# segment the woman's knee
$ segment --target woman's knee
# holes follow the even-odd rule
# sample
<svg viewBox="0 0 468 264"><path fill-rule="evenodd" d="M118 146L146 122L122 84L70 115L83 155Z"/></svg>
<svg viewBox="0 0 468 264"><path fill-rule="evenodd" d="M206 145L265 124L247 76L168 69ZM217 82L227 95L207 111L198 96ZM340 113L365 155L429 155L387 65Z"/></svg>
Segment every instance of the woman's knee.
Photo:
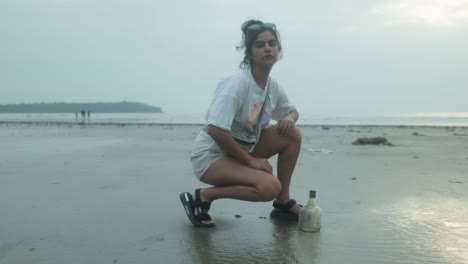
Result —
<svg viewBox="0 0 468 264"><path fill-rule="evenodd" d="M258 191L259 191L260 201L269 201L273 200L278 196L281 191L281 184L277 178L271 175L268 179L260 183L257 187Z"/></svg>
<svg viewBox="0 0 468 264"><path fill-rule="evenodd" d="M293 127L289 132L289 138L294 142L302 143L302 135L301 130L297 127Z"/></svg>

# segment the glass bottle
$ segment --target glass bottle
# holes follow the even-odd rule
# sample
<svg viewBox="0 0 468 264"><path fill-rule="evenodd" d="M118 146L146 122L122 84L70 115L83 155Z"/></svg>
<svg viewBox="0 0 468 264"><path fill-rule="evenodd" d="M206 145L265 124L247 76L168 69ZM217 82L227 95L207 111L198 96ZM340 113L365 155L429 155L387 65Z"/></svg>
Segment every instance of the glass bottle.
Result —
<svg viewBox="0 0 468 264"><path fill-rule="evenodd" d="M298 226L300 230L307 232L316 232L320 231L321 227L321 217L322 213L321 209L317 206L315 201L316 195L316 191L310 189L308 204L300 209Z"/></svg>

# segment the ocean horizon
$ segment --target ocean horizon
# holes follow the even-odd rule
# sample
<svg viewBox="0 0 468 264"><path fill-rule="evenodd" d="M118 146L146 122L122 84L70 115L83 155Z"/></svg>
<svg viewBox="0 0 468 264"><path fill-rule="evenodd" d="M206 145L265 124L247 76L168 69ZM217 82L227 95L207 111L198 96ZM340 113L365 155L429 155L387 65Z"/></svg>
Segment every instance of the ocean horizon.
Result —
<svg viewBox="0 0 468 264"><path fill-rule="evenodd" d="M0 123L78 123L101 124L161 124L184 125L201 125L205 123L204 117L204 113L91 113L89 119L88 116L83 117L74 113L0 113ZM298 125L314 125L369 126L435 126L468 127L468 112L427 112L423 113L403 113L391 114L369 115L327 115L301 114Z"/></svg>

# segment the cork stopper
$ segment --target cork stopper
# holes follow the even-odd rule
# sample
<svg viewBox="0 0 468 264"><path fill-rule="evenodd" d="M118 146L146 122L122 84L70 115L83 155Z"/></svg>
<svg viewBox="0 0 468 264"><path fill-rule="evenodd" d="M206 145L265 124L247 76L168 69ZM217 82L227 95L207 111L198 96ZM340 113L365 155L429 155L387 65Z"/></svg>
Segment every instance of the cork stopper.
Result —
<svg viewBox="0 0 468 264"><path fill-rule="evenodd" d="M316 191L314 190L310 190L309 197L312 198L316 198Z"/></svg>

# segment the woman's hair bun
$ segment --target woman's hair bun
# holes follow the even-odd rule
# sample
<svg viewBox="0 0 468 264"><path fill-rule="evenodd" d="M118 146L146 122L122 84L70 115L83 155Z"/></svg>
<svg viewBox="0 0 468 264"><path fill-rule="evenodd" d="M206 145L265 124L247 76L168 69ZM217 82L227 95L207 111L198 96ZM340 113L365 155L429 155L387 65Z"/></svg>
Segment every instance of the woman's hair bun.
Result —
<svg viewBox="0 0 468 264"><path fill-rule="evenodd" d="M247 35L248 27L252 26L250 25L261 24L259 25L264 24L262 21L258 20L251 19L251 20L246 21L242 24L241 29L244 35Z"/></svg>

